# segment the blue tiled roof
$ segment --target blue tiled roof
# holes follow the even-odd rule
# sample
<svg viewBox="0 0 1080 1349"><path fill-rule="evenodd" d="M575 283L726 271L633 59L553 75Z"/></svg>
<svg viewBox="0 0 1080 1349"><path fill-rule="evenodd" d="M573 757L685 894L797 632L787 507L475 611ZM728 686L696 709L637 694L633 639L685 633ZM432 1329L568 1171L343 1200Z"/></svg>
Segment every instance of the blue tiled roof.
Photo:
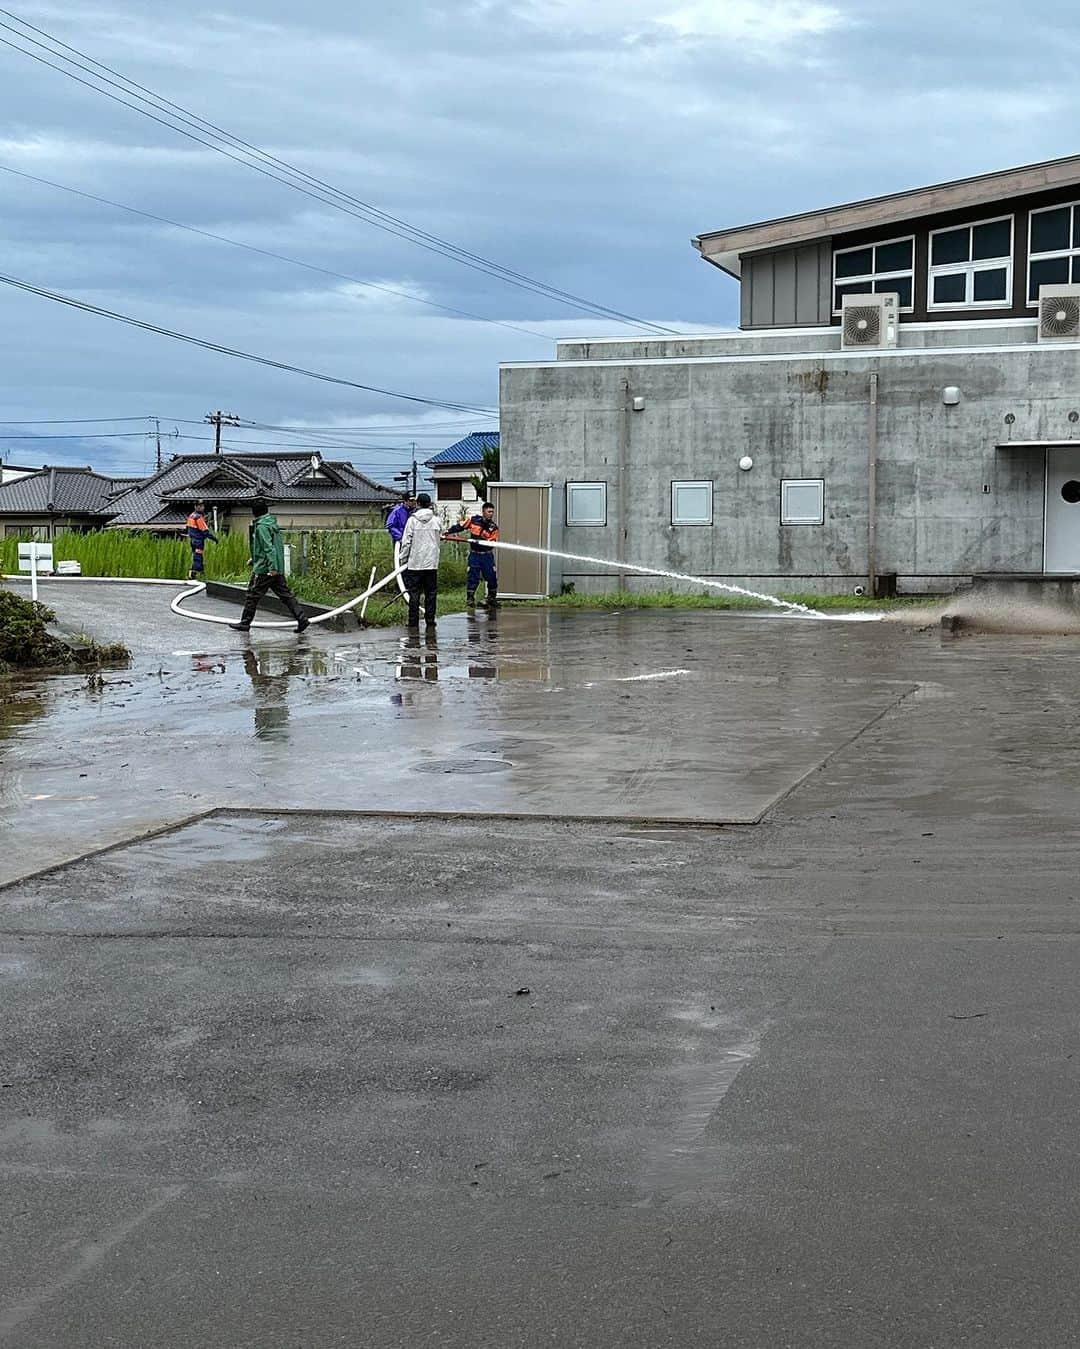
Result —
<svg viewBox="0 0 1080 1349"><path fill-rule="evenodd" d="M499 431L483 431L470 434L426 461L426 465L432 467L441 467L449 465L480 465L482 461L482 453L485 448L499 448Z"/></svg>

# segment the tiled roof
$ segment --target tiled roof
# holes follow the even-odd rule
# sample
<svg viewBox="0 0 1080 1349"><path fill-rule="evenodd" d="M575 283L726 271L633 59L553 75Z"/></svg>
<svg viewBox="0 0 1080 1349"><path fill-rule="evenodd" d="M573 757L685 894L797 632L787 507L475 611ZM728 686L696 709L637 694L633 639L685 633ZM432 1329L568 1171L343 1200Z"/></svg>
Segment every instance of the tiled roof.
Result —
<svg viewBox="0 0 1080 1349"><path fill-rule="evenodd" d="M482 464L484 448L499 448L499 432L495 431L473 432L425 462L427 466L436 468L457 465L473 466Z"/></svg>
<svg viewBox="0 0 1080 1349"><path fill-rule="evenodd" d="M303 478L304 465L310 466L311 454L298 452L281 454L211 454L174 456L159 472L114 501L112 525L132 527L181 523L193 501L201 499L209 505L242 502L262 494L271 502L316 502L347 505L390 504L398 499L398 493L375 483L345 461L325 461L324 469L333 476L318 481ZM221 484L214 486L216 471L220 472Z"/></svg>
<svg viewBox="0 0 1080 1349"><path fill-rule="evenodd" d="M74 467L46 467L28 476L0 485L0 516L8 514L70 514L109 517L114 509L109 501L118 484L88 468Z"/></svg>

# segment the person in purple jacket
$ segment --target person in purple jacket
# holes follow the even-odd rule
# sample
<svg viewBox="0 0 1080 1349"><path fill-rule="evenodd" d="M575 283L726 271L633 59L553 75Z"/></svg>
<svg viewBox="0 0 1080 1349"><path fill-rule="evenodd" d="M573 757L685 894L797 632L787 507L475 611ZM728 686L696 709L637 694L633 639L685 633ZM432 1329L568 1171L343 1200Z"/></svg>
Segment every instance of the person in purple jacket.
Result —
<svg viewBox="0 0 1080 1349"><path fill-rule="evenodd" d="M402 500L390 513L386 521L386 528L394 544L400 543L409 517L416 508L416 501L413 497L406 495Z"/></svg>

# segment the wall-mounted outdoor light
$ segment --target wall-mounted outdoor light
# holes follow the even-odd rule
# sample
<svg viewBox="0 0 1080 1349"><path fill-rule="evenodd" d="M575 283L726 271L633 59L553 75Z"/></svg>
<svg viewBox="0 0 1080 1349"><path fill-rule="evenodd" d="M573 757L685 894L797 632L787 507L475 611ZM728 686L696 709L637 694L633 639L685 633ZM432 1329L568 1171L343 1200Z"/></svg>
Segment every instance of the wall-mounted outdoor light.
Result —
<svg viewBox="0 0 1080 1349"><path fill-rule="evenodd" d="M948 386L943 390L942 399L945 406L955 406L959 404L961 400L961 392L959 388L955 386Z"/></svg>
<svg viewBox="0 0 1080 1349"><path fill-rule="evenodd" d="M753 458L747 455L740 458L738 467L744 472L752 469L754 464Z"/></svg>
<svg viewBox="0 0 1080 1349"><path fill-rule="evenodd" d="M646 405L646 401L644 397L640 396L635 396L632 400L632 410L635 412L639 412L644 410Z"/></svg>

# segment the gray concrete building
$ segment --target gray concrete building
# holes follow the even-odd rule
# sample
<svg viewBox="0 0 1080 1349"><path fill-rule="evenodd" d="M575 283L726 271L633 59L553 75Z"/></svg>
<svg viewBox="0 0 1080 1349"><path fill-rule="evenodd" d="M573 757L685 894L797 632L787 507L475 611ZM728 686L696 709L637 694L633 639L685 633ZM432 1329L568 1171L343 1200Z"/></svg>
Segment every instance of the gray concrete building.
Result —
<svg viewBox="0 0 1080 1349"><path fill-rule="evenodd" d="M549 484L549 532L553 548L789 591L950 591L981 574L1080 575L1080 156L763 223L701 235L693 241L703 258L741 282L741 329L716 335L563 341L552 361L506 364L501 371L502 500L515 484ZM611 588L611 575L579 562L551 568L549 589L571 581L579 590ZM628 587L656 588L665 582L628 577Z"/></svg>

